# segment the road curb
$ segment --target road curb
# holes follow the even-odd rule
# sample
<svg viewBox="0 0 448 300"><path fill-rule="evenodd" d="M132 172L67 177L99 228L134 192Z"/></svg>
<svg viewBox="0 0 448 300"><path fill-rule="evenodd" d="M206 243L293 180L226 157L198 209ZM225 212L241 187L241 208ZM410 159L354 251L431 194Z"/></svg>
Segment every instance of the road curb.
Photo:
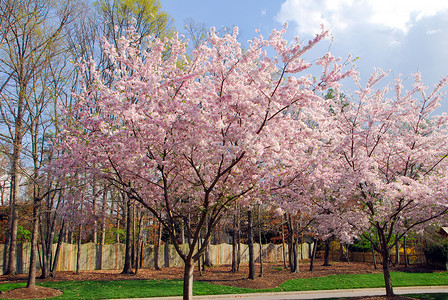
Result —
<svg viewBox="0 0 448 300"><path fill-rule="evenodd" d="M299 299L317 299L336 298L368 296L385 296L385 288L366 288L364 289L329 290L311 291L303 291L268 293L233 294L219 295L195 296L192 299L228 299L257 300L263 300L274 299L278 300ZM394 287L395 294L410 294L433 293L448 293L448 286L415 286L413 287ZM178 300L183 298L180 295L175 297L137 298L129 299L120 299L123 300Z"/></svg>

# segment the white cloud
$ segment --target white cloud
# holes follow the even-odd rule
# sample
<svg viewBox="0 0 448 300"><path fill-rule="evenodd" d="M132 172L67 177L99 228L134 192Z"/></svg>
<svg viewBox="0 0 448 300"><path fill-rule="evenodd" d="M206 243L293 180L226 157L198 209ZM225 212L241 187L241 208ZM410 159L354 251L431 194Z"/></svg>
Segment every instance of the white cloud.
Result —
<svg viewBox="0 0 448 300"><path fill-rule="evenodd" d="M423 1L419 0L287 0L282 4L281 9L276 18L281 23L293 21L297 23L299 33L314 33L319 31L320 24L324 24L328 28L332 28L332 31L342 31L349 27L355 26L358 24L366 24L382 26L388 29L398 30L406 34L415 23L425 17L431 17L442 13L446 13L448 9L448 1L444 0L427 0Z"/></svg>
<svg viewBox="0 0 448 300"><path fill-rule="evenodd" d="M447 75L448 65L448 58L446 54L448 47L448 0L442 0L284 0L276 19L279 23L290 22L291 34L310 35L320 31L320 24L324 24L334 36L334 40L331 44L331 54L344 58L349 54L360 58L355 63L362 79L366 79L375 67L391 70L393 75L403 74L404 78L408 78L410 73L421 72L425 84L430 85L439 81L441 77ZM448 100L440 110L448 113Z"/></svg>

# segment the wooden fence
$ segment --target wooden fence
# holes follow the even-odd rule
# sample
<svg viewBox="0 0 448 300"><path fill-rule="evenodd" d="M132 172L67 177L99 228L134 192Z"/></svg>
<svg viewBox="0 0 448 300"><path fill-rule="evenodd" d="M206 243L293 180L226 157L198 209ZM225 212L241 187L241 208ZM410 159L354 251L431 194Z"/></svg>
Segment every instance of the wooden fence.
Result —
<svg viewBox="0 0 448 300"><path fill-rule="evenodd" d="M370 252L349 252L349 257L350 261L361 262L373 263L373 254ZM413 253L407 255L408 263L411 264L426 264L426 258L424 253ZM331 251L330 256L331 260L340 260L340 252L336 251ZM405 265L404 257L403 253L400 253L399 258L399 264ZM377 264L381 264L381 255L376 252L375 257ZM396 254L391 252L391 261L393 264L396 260ZM323 251L318 251L317 256L319 257L323 257Z"/></svg>
<svg viewBox="0 0 448 300"><path fill-rule="evenodd" d="M104 245L102 251L102 256L100 253L100 246L92 243L81 244L80 251L80 270L93 270L97 269L112 270L121 269L124 264L125 244L114 244ZM71 244L63 243L60 252L57 264L57 271L75 271L76 267L77 245ZM231 264L232 254L232 245L228 244L210 245L210 255L211 261L214 265ZM17 251L17 273L27 273L29 265L30 247L29 243L18 244ZM283 245L267 244L262 247L263 261L268 262L278 262L283 261ZM169 266L183 266L183 262L172 245L169 245L168 253L165 257L165 246L160 247L159 254L159 265L164 267L166 256L169 260ZM154 247L151 245L144 245L143 249L142 268L150 268L154 267ZM241 248L241 263L248 263L248 246L242 243ZM309 258L309 244L305 243L298 247L302 254L303 259ZM254 248L256 259L259 255L259 245L255 243ZM3 244L0 247L0 257L3 257ZM56 249L56 244L53 244L53 254ZM185 249L189 246L186 244L180 246ZM2 268L2 260L0 260L0 267ZM100 263L99 258L102 258Z"/></svg>
<svg viewBox="0 0 448 300"><path fill-rule="evenodd" d="M124 264L125 244L114 244L104 245L102 251L102 256L100 253L100 246L92 243L81 244L80 251L80 270L93 270L97 269L112 270L117 270L122 268ZM63 243L61 248L57 265L57 271L75 271L76 267L77 245L71 244ZM232 245L228 244L210 245L210 256L211 262L215 265L231 264L232 252ZM267 244L262 246L263 252L263 262L279 262L283 261L283 248L281 244ZM30 246L29 242L24 244L18 244L17 251L17 269L18 273L27 273L29 265ZM183 266L183 263L172 245L169 245L169 250L165 257L165 247L160 247L159 254L159 266L165 266L165 259L168 259L170 266ZM151 245L144 245L143 249L142 268L150 268L154 267L154 247ZM372 253L368 253L350 252L350 260L353 261L373 263L373 258ZM427 262L423 253L422 253L418 254L408 255L408 260L410 264L423 264ZM310 255L310 244L304 243L299 247L300 259L308 259ZM242 243L241 248L241 263L248 263L248 246ZM339 260L339 252L331 251L331 260ZM259 245L255 244L254 249L256 258L258 259L259 253ZM0 257L3 257L3 245L0 245ZM376 254L377 263L381 263L380 254ZM400 263L404 265L404 256L400 254ZM317 257L323 257L323 252L319 251ZM392 253L391 261L395 262L395 255ZM53 254L56 249L56 243L53 246ZM2 260L0 259L0 268L2 268ZM189 246L181 245L185 249Z"/></svg>

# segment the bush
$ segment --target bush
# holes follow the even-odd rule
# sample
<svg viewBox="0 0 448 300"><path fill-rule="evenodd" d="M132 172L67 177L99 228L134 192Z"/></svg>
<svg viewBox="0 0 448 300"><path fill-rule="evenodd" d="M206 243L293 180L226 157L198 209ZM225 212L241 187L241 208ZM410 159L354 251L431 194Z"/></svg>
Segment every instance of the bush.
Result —
<svg viewBox="0 0 448 300"><path fill-rule="evenodd" d="M433 244L427 245L424 249L424 251L427 263L434 266L441 268L444 270L448 270L448 241L444 241L442 242L437 244Z"/></svg>
<svg viewBox="0 0 448 300"><path fill-rule="evenodd" d="M363 237L359 238L361 239L354 240L356 241L354 243L349 245L348 247L350 252L371 252L372 250L371 244L368 240Z"/></svg>
<svg viewBox="0 0 448 300"><path fill-rule="evenodd" d="M26 229L25 230L22 226L18 226L17 231L17 241L18 243L31 242L31 237L32 235L30 231Z"/></svg>

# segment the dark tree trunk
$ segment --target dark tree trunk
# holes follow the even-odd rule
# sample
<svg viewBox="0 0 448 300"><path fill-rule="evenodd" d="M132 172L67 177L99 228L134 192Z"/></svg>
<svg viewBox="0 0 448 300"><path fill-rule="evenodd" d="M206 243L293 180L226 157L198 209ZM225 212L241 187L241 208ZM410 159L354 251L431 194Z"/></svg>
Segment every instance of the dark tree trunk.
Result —
<svg viewBox="0 0 448 300"><path fill-rule="evenodd" d="M45 252L43 255L45 256L44 261L45 261L44 265L44 269L42 273L42 277L47 279L50 275L50 266L52 259L52 244L54 236L54 229L53 225L54 221L51 216L48 212L46 219L47 224L46 225L46 235L44 240L43 243L45 243ZM82 226L80 229L81 230L79 234L81 234L82 230Z"/></svg>
<svg viewBox="0 0 448 300"><path fill-rule="evenodd" d="M376 258L375 250L372 244L371 248L372 248L371 252L372 251L373 262L374 264L374 268L377 269L377 265Z"/></svg>
<svg viewBox="0 0 448 300"><path fill-rule="evenodd" d="M17 111L17 116L15 124L15 132L13 142L13 153L11 161L11 172L10 195L9 217L8 222L9 228L8 226L9 243L5 250L8 251L7 257L7 266L4 274L9 275L16 275L16 251L17 241L18 219L18 214L17 205L19 197L19 191L20 179L19 175L20 169L20 157L22 148L23 128L23 108L24 102L22 92L23 88L21 84L21 91Z"/></svg>
<svg viewBox="0 0 448 300"><path fill-rule="evenodd" d="M193 279L194 267L194 263L191 259L187 260L183 263L185 264L184 268L183 289L183 299L185 300L189 300L193 299Z"/></svg>
<svg viewBox="0 0 448 300"><path fill-rule="evenodd" d="M77 250L76 265L76 274L79 275L80 273L80 257L81 249L82 231L82 225L79 225L78 230Z"/></svg>
<svg viewBox="0 0 448 300"><path fill-rule="evenodd" d="M9 218L8 223L8 228L5 233L5 238L3 256L3 269L2 271L5 276L6 274L9 257L9 253L10 237L10 227L11 227L10 223L12 220L12 218Z"/></svg>
<svg viewBox="0 0 448 300"><path fill-rule="evenodd" d="M136 254L136 236L135 219L137 216L136 212L135 205L131 205L131 214L132 218L131 225L131 268L135 268Z"/></svg>
<svg viewBox="0 0 448 300"><path fill-rule="evenodd" d="M404 236L403 239L404 256L404 259L405 267L408 268L408 260L407 251L406 236Z"/></svg>
<svg viewBox="0 0 448 300"><path fill-rule="evenodd" d="M135 251L136 255L135 260L135 274L137 274L140 266L140 258L142 254L141 253L141 237L142 228L143 214L141 213L139 218L137 234L136 248Z"/></svg>
<svg viewBox="0 0 448 300"><path fill-rule="evenodd" d="M167 240L164 246L164 266L166 267L170 267L170 263L169 244L170 240L168 237Z"/></svg>
<svg viewBox="0 0 448 300"><path fill-rule="evenodd" d="M386 291L386 296L389 297L395 296L394 295L391 279L390 268L390 251L386 246L386 248L382 250L382 260L384 278Z"/></svg>
<svg viewBox="0 0 448 300"><path fill-rule="evenodd" d="M331 266L330 261L330 250L331 240L329 239L328 238L325 242L325 248L324 261L323 266Z"/></svg>
<svg viewBox="0 0 448 300"><path fill-rule="evenodd" d="M239 267L241 262L241 222L239 210L237 212L237 236L236 234L237 242L237 263L236 261L237 267L237 271L239 271Z"/></svg>
<svg viewBox="0 0 448 300"><path fill-rule="evenodd" d="M161 243L162 227L159 221L157 231L157 240L154 249L154 267L156 270L160 270L159 261L160 245Z"/></svg>
<svg viewBox="0 0 448 300"><path fill-rule="evenodd" d="M348 261L347 256L347 254L345 250L344 249L344 245L341 241L340 246L340 261L346 261L344 262Z"/></svg>
<svg viewBox="0 0 448 300"><path fill-rule="evenodd" d="M249 265L249 271L248 278L250 279L254 279L255 277L255 271L254 252L253 234L252 215L252 211L248 209L248 235Z"/></svg>
<svg viewBox="0 0 448 300"><path fill-rule="evenodd" d="M201 259L203 259L203 255L200 255L202 256L198 259L197 263L199 276L202 276L203 275L202 270L203 272L203 263L201 263ZM201 247L201 239L199 238L197 242L198 244L198 249L202 248Z"/></svg>
<svg viewBox="0 0 448 300"><path fill-rule="evenodd" d="M259 246L259 254L260 270L259 277L262 277L263 275L263 257L262 238L262 224L260 210L260 206L258 206L258 228Z"/></svg>
<svg viewBox="0 0 448 300"><path fill-rule="evenodd" d="M232 261L231 272L235 273L236 272L238 271L237 264L237 217L238 216L234 215L233 220L232 240Z"/></svg>
<svg viewBox="0 0 448 300"><path fill-rule="evenodd" d="M127 204L126 223L126 236L125 257L124 266L122 271L121 274L133 274L132 267L132 243L133 245L132 236L132 223L133 218L132 213L131 203L129 199L127 199L126 204Z"/></svg>
<svg viewBox="0 0 448 300"><path fill-rule="evenodd" d="M27 283L26 287L32 289L36 287L36 278L37 258L38 258L37 251L38 230L39 224L39 214L40 202L34 199L33 208L33 225L31 241L30 262Z"/></svg>
<svg viewBox="0 0 448 300"><path fill-rule="evenodd" d="M314 269L314 263L317 250L317 239L314 239L313 246L312 254L310 264L310 271L313 271Z"/></svg>
<svg viewBox="0 0 448 300"><path fill-rule="evenodd" d="M92 204L93 221L92 222L92 242L96 245L97 245L98 239L98 234L97 236L98 230L98 223L96 217L97 213L96 209L97 205L97 181L94 177L93 181L92 190L93 199Z"/></svg>
<svg viewBox="0 0 448 300"><path fill-rule="evenodd" d="M400 240L396 239L395 244L395 250L396 254L395 259L395 265L398 266L400 262L399 246L399 241Z"/></svg>
<svg viewBox="0 0 448 300"><path fill-rule="evenodd" d="M299 273L298 250L297 239L294 232L294 222L293 217L289 214L287 218L288 229L289 235L288 240L289 244L288 247L289 251L289 255L290 271L293 273Z"/></svg>
<svg viewBox="0 0 448 300"><path fill-rule="evenodd" d="M282 249L283 263L285 270L287 267L286 256L285 239L284 227L284 223L283 214L281 217L281 228L282 244Z"/></svg>
<svg viewBox="0 0 448 300"><path fill-rule="evenodd" d="M212 267L213 265L211 261L210 252L210 240L207 241L207 246L204 254L204 258L203 267Z"/></svg>
<svg viewBox="0 0 448 300"><path fill-rule="evenodd" d="M384 279L386 292L386 297L393 297L394 295L391 279L390 268L391 261L390 256L390 251L389 244L390 240L387 237L392 235L384 233L384 228L377 224L376 225L376 230L378 235L379 241L379 248L382 258L382 262Z"/></svg>
<svg viewBox="0 0 448 300"><path fill-rule="evenodd" d="M293 235L292 230L291 219L289 213L287 216L285 213L287 227L288 231L288 236L287 240L288 244L288 261L289 267L291 272L294 272L294 268L293 257L294 256L293 251L294 253L293 246Z"/></svg>
<svg viewBox="0 0 448 300"><path fill-rule="evenodd" d="M102 269L103 263L102 265L103 255L103 251L105 242L106 228L106 219L107 199L107 190L104 190L103 195L103 199L101 213L101 227L100 225L101 236L99 246L98 268L100 270Z"/></svg>
<svg viewBox="0 0 448 300"><path fill-rule="evenodd" d="M294 273L298 273L300 272L299 267L299 260L298 245L298 241L297 237L294 238L293 247L293 271Z"/></svg>
<svg viewBox="0 0 448 300"><path fill-rule="evenodd" d="M56 277L56 273L57 265L59 257L60 251L64 237L65 225L65 221L62 221L62 222L58 237L58 241L54 257L52 265L50 269L50 277L54 278Z"/></svg>
<svg viewBox="0 0 448 300"><path fill-rule="evenodd" d="M6 247L8 251L7 258L7 262L6 269L4 273L6 275L16 275L16 254L17 238L18 218L18 214L16 204L10 204L10 211L11 211L10 215L11 221L9 231L8 247Z"/></svg>

